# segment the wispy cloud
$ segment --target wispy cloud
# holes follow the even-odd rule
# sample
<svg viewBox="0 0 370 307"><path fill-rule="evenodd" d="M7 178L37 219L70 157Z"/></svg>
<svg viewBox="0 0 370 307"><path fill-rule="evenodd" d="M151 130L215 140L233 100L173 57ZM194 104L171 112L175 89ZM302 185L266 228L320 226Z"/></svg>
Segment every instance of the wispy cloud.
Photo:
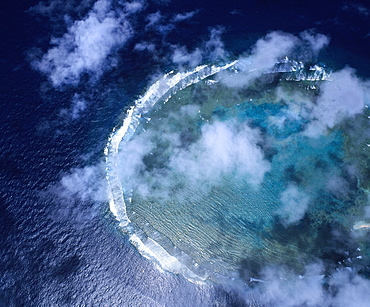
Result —
<svg viewBox="0 0 370 307"><path fill-rule="evenodd" d="M151 52L149 53L155 54L157 53L155 44L146 41L142 41L142 42L136 44L134 48L135 51L146 51L144 50Z"/></svg>
<svg viewBox="0 0 370 307"><path fill-rule="evenodd" d="M298 40L296 37L290 34L278 32L271 32L264 38L258 40L252 50L250 56L239 59L238 68L240 71L237 75L224 73L222 80L223 83L230 87L241 87L247 85L248 83L262 75L265 71L273 67L278 59L287 56L292 51Z"/></svg>
<svg viewBox="0 0 370 307"><path fill-rule="evenodd" d="M345 11L351 11L355 12L360 15L367 18L370 14L370 8L365 6L364 4L353 2L355 3L348 3L346 4L341 8Z"/></svg>
<svg viewBox="0 0 370 307"><path fill-rule="evenodd" d="M148 15L146 18L147 21L146 30L150 30L151 29L157 31L157 32L162 34L166 34L175 29L176 25L176 23L182 22L190 19L194 17L198 12L197 10L188 12L180 14L182 13L172 15L164 15L159 11L156 12Z"/></svg>
<svg viewBox="0 0 370 307"><path fill-rule="evenodd" d="M201 50L197 48L191 52L188 52L187 48L184 46L180 46L182 47L176 47L174 50L172 57L172 62L176 64L181 66L186 65L186 67L194 67L198 66L201 62L203 58L203 54Z"/></svg>
<svg viewBox="0 0 370 307"><path fill-rule="evenodd" d="M135 1L130 1L124 2L124 6L126 14L131 15L129 14L134 14L139 12L143 9L145 5L145 1L143 0L133 0Z"/></svg>
<svg viewBox="0 0 370 307"><path fill-rule="evenodd" d="M265 73L269 71L274 67L276 63L284 58L291 56L302 61L310 61L315 60L320 50L328 45L329 41L329 37L310 31L304 31L299 36L295 36L288 33L274 31L268 34L263 38L259 39L253 47L250 53L241 57L237 66L239 73L235 74L224 72L221 81L229 87L241 87L246 86Z"/></svg>
<svg viewBox="0 0 370 307"><path fill-rule="evenodd" d="M268 267L264 268L261 277L264 282L259 285L255 291L258 295L260 302L264 304L271 304L278 307L309 306L329 306L327 305L320 305L325 302L325 298L323 286L323 277L322 272L323 268L321 264L312 264L307 266L304 276L299 276L288 270L282 267Z"/></svg>
<svg viewBox="0 0 370 307"><path fill-rule="evenodd" d="M261 277L263 281L250 291L256 297L260 304L265 304L280 307L307 306L321 306L325 307L336 306L340 307L353 306L366 307L370 299L370 294L368 290L370 286L370 281L361 276L354 270L342 268L333 273L329 278L325 277L324 272L324 267L322 263L318 262L306 266L304 275L298 275L282 267L266 267L263 271Z"/></svg>
<svg viewBox="0 0 370 307"><path fill-rule="evenodd" d="M72 98L71 107L67 109L63 109L60 111L60 115L69 119L75 120L78 119L85 110L87 107L87 101L80 95L76 93Z"/></svg>
<svg viewBox="0 0 370 307"><path fill-rule="evenodd" d="M91 9L95 1L96 0L85 0L81 1L75 0L48 0L46 1L41 1L37 4L29 9L29 12L45 16L56 21L64 20L69 18L68 15L72 13L78 15L82 12Z"/></svg>
<svg viewBox="0 0 370 307"><path fill-rule="evenodd" d="M191 19L194 15L198 13L198 10L194 10L196 11L192 11L184 13L177 14L173 17L172 21L176 23L177 22L181 22L185 20Z"/></svg>
<svg viewBox="0 0 370 307"><path fill-rule="evenodd" d="M65 199L78 199L82 201L98 201L100 202L107 201L108 197L107 190L107 185L104 174L105 172L104 163L95 165L72 169L69 173L63 176L60 181L59 185L56 186L57 194L61 197Z"/></svg>
<svg viewBox="0 0 370 307"><path fill-rule="evenodd" d="M181 68L184 67L188 68L197 66L204 62L206 63L211 62L216 63L214 62L225 61L227 58L227 52L221 37L223 33L223 29L219 27L217 28L211 28L210 30L209 39L199 46L194 49L194 50L189 52L186 46L172 46L173 53L172 58L172 62L176 64Z"/></svg>
<svg viewBox="0 0 370 307"><path fill-rule="evenodd" d="M159 24L163 17L160 11L157 11L157 12L150 14L146 17L147 23L146 28L148 29L153 28L157 25Z"/></svg>
<svg viewBox="0 0 370 307"><path fill-rule="evenodd" d="M303 218L306 211L308 207L310 199L308 195L303 191L299 189L296 185L291 184L281 193L280 200L283 205L276 213L282 218L283 225L288 225L293 224L299 222Z"/></svg>
<svg viewBox="0 0 370 307"><path fill-rule="evenodd" d="M336 175L331 175L333 176L330 176L327 182L326 188L333 194L337 197L344 197L348 194L350 187L350 185L348 181L344 178L340 176Z"/></svg>
<svg viewBox="0 0 370 307"><path fill-rule="evenodd" d="M329 306L337 306L339 307L352 306L367 307L370 300L370 294L368 290L370 287L370 281L359 275L349 270L341 270L332 275L329 284L331 287L333 295L329 300L331 305L325 303Z"/></svg>
<svg viewBox="0 0 370 307"><path fill-rule="evenodd" d="M108 186L105 177L105 163L99 163L95 165L91 165L79 168L73 168L68 173L64 174L60 180L48 189L48 195L52 197L55 204L50 212L50 216L54 220L65 223L73 227L82 228L98 215L103 202L108 202Z"/></svg>
<svg viewBox="0 0 370 307"><path fill-rule="evenodd" d="M216 62L220 60L226 60L227 58L228 53L222 40L221 37L224 31L225 30L221 27L216 27L218 28L211 28L210 33L210 38L205 43L205 45L204 49L207 56L206 55L207 60L209 60L213 62Z"/></svg>
<svg viewBox="0 0 370 307"><path fill-rule="evenodd" d="M312 31L305 31L300 34L300 38L302 39L304 43L308 44L305 49L307 52L307 50L313 52L317 54L318 52L328 45L330 40L329 40L328 36L318 33L316 33L311 30Z"/></svg>
<svg viewBox="0 0 370 307"><path fill-rule="evenodd" d="M309 117L311 121L307 128L305 133L309 136L315 137L338 124L345 119L353 117L364 110L366 98L370 92L370 83L363 81L356 76L354 70L349 68L345 68L332 74L332 81L324 83L321 87L320 95L316 103L312 107Z"/></svg>
<svg viewBox="0 0 370 307"><path fill-rule="evenodd" d="M166 35L175 29L175 25L174 23L167 20L167 16L163 16L161 12L157 10L157 12L150 14L146 17L147 21L147 26L146 24L145 30L149 31L151 30L156 32L162 35Z"/></svg>

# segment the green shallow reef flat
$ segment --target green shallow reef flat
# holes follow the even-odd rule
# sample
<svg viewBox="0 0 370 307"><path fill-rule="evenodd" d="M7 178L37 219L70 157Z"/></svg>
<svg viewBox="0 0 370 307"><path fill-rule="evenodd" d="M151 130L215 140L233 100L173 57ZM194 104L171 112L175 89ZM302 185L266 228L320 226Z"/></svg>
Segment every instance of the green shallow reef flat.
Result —
<svg viewBox="0 0 370 307"><path fill-rule="evenodd" d="M306 132L316 123L311 114L317 102L322 84L329 81L290 81L278 74L271 74L259 78L246 86L232 87L225 85L220 78L210 77L174 94L166 103L159 103L143 117L131 140L121 148L122 156L120 168L125 170L120 177L126 194L128 216L133 224L168 250L172 250L174 246L188 254L198 265L224 275L240 274L245 278L258 276L258 268L268 264L287 266L301 273L306 264L317 259L336 261L342 259L328 247L328 243L337 240L332 236L334 229L344 241L350 240L352 227L357 217L362 215L368 200L366 191L370 185L369 166L369 149L367 136L361 131L370 131L367 111L313 136ZM358 248L352 242L346 248Z"/></svg>

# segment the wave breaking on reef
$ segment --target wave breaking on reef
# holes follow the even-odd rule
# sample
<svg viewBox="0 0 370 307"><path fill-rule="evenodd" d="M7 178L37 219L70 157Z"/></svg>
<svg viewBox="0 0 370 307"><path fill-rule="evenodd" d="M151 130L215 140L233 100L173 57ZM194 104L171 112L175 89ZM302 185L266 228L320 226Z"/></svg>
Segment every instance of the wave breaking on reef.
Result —
<svg viewBox="0 0 370 307"><path fill-rule="evenodd" d="M111 193L110 202L110 209L120 223L121 228L128 233L130 242L135 245L142 255L158 263L161 267L174 273L180 273L188 279L192 281L203 281L207 278L207 274L188 256L181 251L177 251L178 255L172 255L153 239L144 235L133 225L128 217L126 210L126 206L121 183L116 169L117 165L117 156L120 144L129 141L139 124L141 119L145 119L145 114L156 104L160 101L166 102L173 95L177 92L187 87L221 71L229 68L236 64L237 60L226 65L218 67L214 66L200 66L189 72L173 74L173 72L168 73L150 87L144 95L136 101L134 105L128 110L127 115L121 126L115 129L109 138L107 145L105 149L107 178ZM183 263L184 259L187 262L191 261L191 266ZM179 255L183 261L178 260Z"/></svg>

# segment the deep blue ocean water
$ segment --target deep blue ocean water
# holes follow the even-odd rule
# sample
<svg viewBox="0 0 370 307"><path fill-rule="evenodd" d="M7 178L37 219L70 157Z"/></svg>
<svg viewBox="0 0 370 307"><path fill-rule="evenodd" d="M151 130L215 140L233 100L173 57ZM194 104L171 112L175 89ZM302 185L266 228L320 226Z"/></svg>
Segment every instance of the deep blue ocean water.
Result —
<svg viewBox="0 0 370 307"><path fill-rule="evenodd" d="M359 77L370 77L370 5L365 1L238 1L199 1L195 4L184 1L146 1L141 3L142 8L128 17L133 31L126 43L116 46L107 57L111 60L100 65L110 66L96 78L91 77L94 73L81 74L78 83L55 85L49 79L50 74L33 68L31 63L52 48L51 37L62 37L75 22L87 17L95 1L67 1L49 0L32 11L39 1L5 2L0 4L1 121L0 206L0 306L248 306L249 297L258 302L264 292L247 293L242 286L237 286L191 283L181 276L161 271L150 261L142 257L121 232L106 202L93 193L100 189L94 183L104 182L104 171L98 166L103 160L103 152L107 139L113 128L122 121L125 109L160 75L172 69L179 69L179 64L170 60L175 46L187 46L188 51L192 51L209 39L211 28L222 29L221 38L230 60L248 51L257 40L272 31L284 31L296 35L309 28L330 37L330 45L322 53L319 60L334 70L349 66L355 68ZM323 226L322 237L337 248L328 249L322 259L330 264L345 261L343 254L349 252L356 256L356 247L350 239L341 237ZM71 183L77 188L61 186L61 179L83 168L85 173ZM144 40L155 45L156 53L135 51L135 46ZM356 299L366 307L366 291L356 293L356 286L361 290L362 283L353 282ZM161 12L162 19L153 28L147 27L148 16ZM197 11L191 18L176 23L172 21L175 14ZM363 262L358 270L362 277L369 278L368 263ZM294 306L279 296L277 304L270 300L271 306ZM124 2L107 0L113 11L122 8ZM96 175L88 177L86 171L90 166ZM247 262L242 267L251 268L253 261ZM211 59L204 55L203 62L210 63ZM343 302L351 295L345 292ZM45 6L50 8L45 11L39 9Z"/></svg>

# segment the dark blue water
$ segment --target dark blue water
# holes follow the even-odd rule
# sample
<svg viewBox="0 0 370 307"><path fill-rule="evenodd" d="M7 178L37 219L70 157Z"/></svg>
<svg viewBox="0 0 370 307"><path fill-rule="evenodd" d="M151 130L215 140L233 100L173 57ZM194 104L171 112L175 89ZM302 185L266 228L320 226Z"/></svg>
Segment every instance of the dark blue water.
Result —
<svg viewBox="0 0 370 307"><path fill-rule="evenodd" d="M63 36L76 20L82 20L92 8L94 1L49 1L43 2L50 8L43 14L28 9L37 5L38 1L6 2L0 3L0 97L1 101L0 136L0 306L247 306L250 296L257 301L265 294L257 291L250 294L243 288L210 284L192 284L182 277L158 270L152 262L143 258L119 230L106 202L82 195L79 189L88 187L99 188L89 181L104 182L104 170L97 166L93 177L76 183L77 190L65 191L60 183L61 178L80 170L102 164L104 146L111 131L123 118L122 111L148 86L154 77L179 66L171 60L174 45L185 45L190 52L209 39L210 27L222 29L222 38L230 60L249 50L256 40L275 30L285 31L296 35L309 28L331 37L330 46L323 51L320 60L333 69L338 69L348 65L355 68L359 76L369 79L370 73L370 7L366 1L247 1L199 1L195 4L185 1L146 1L141 11L129 17L133 33L125 44L118 47L109 54L115 64L94 79L92 73L82 74L79 83L54 86L47 75L32 68L31 62L51 49L50 38ZM344 255L356 257L356 247L347 232L335 232L323 226L322 237L330 243L318 257L334 269L338 262L347 261ZM163 32L146 26L149 15L160 11L162 18L159 24L168 25L175 14L197 10L191 19L179 22ZM156 53L134 51L135 45L147 40L156 45ZM368 262L362 262L358 271L362 279L369 277ZM252 259L247 259L242 268L258 273ZM365 294L361 291L355 296L359 303L366 307ZM83 101L83 105L73 117L73 101ZM112 1L112 10L122 9L120 1ZM351 280L351 285L366 289L366 284ZM345 303L350 294L348 287L341 294ZM335 284L327 295L335 296ZM279 296L279 306L284 306L284 300ZM204 56L205 63L212 60ZM278 292L285 292L281 285Z"/></svg>

